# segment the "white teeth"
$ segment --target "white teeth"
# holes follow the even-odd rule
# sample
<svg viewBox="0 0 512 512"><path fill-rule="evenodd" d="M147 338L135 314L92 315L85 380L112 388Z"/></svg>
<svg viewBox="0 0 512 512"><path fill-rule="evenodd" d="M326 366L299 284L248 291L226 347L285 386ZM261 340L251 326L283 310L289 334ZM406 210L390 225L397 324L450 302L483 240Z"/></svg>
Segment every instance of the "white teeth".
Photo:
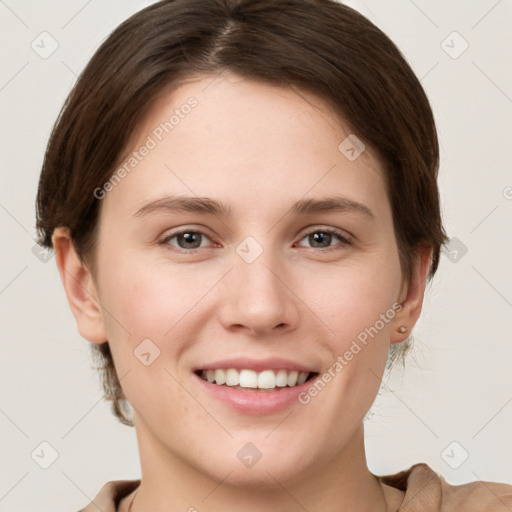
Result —
<svg viewBox="0 0 512 512"><path fill-rule="evenodd" d="M214 377L215 382L219 385L225 384L226 380L226 374L224 370L220 369L216 369L215 372L215 379Z"/></svg>
<svg viewBox="0 0 512 512"><path fill-rule="evenodd" d="M276 379L276 386L279 387L283 387L287 386L288 375L287 374L286 370L280 370L277 372Z"/></svg>
<svg viewBox="0 0 512 512"><path fill-rule="evenodd" d="M233 368L228 369L211 369L201 371L201 377L211 383L216 383L217 385L238 386L245 388L266 389L274 389L278 387L292 387L304 384L310 373L306 372L291 371L283 369L279 370L265 370L259 373L253 370L247 369L238 370Z"/></svg>
<svg viewBox="0 0 512 512"><path fill-rule="evenodd" d="M238 386L239 384L239 372L235 369L227 369L226 372L226 380L225 384L229 386Z"/></svg>
<svg viewBox="0 0 512 512"><path fill-rule="evenodd" d="M256 388L258 383L258 377L255 371L246 369L240 370L239 379L239 384L241 387L252 388Z"/></svg>
<svg viewBox="0 0 512 512"><path fill-rule="evenodd" d="M297 385L301 385L306 381L308 373L302 372L298 374Z"/></svg>
<svg viewBox="0 0 512 512"><path fill-rule="evenodd" d="M298 376L298 372L297 371L293 371L288 374L287 383L288 386L295 386L297 383Z"/></svg>
<svg viewBox="0 0 512 512"><path fill-rule="evenodd" d="M276 376L272 370L266 370L258 374L257 381L257 387L263 389L271 389L276 387Z"/></svg>

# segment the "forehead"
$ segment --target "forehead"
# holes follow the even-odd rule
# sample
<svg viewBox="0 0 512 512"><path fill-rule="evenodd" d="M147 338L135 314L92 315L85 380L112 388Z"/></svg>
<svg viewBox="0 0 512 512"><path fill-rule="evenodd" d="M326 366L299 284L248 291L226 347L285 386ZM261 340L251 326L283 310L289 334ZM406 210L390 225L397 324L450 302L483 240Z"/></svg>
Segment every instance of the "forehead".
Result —
<svg viewBox="0 0 512 512"><path fill-rule="evenodd" d="M281 204L310 196L345 193L353 200L375 204L386 200L382 170L371 148L362 146L346 126L322 98L291 87L284 87L225 74L218 76L205 75L192 77L156 100L140 123L117 167L126 169L125 175L107 196L105 202L111 207L114 203L127 211L139 208L145 201L166 194L182 194L215 197L241 211L253 207L257 200L260 207L277 201Z"/></svg>

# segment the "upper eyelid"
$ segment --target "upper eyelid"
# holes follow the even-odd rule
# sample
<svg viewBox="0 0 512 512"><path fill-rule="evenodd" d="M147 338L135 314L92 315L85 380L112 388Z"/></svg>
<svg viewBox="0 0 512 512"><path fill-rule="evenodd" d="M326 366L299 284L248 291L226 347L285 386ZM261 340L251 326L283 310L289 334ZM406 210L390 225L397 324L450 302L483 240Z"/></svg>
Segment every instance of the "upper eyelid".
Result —
<svg viewBox="0 0 512 512"><path fill-rule="evenodd" d="M185 228L181 229L179 228L175 228L178 230L170 232L166 232L157 238L160 240L167 240L173 238L178 235L185 233L199 233L206 236L211 239L213 237L207 233L208 229L202 228Z"/></svg>
<svg viewBox="0 0 512 512"><path fill-rule="evenodd" d="M347 237L352 237L352 235L347 231L341 228L337 228L332 226L324 225L313 225L308 227L301 231L305 234L312 233L310 232L322 231L322 230L334 232L342 233L347 235Z"/></svg>

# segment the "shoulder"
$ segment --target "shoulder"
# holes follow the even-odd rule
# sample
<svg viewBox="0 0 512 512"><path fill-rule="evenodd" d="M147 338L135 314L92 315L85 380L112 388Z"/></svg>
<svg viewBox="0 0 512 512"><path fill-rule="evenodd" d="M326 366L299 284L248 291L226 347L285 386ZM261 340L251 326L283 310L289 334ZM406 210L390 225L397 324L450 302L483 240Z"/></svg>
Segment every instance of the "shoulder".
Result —
<svg viewBox="0 0 512 512"><path fill-rule="evenodd" d="M78 512L98 512L99 509L103 512L116 512L120 500L129 494L140 485L140 480L117 480L113 481L109 481L103 485L96 496L91 503L84 508L79 510Z"/></svg>
<svg viewBox="0 0 512 512"><path fill-rule="evenodd" d="M451 485L440 475L430 468L427 464L419 463L408 469L392 475L378 477L381 483L405 491L405 495L400 511L411 511L415 510L429 512L512 512L512 486L507 484L482 481L476 481L460 485Z"/></svg>
<svg viewBox="0 0 512 512"><path fill-rule="evenodd" d="M457 510L473 512L512 512L512 485L501 483L482 481L476 481L460 485L451 485L447 483L443 477L440 477L443 494L443 510Z"/></svg>

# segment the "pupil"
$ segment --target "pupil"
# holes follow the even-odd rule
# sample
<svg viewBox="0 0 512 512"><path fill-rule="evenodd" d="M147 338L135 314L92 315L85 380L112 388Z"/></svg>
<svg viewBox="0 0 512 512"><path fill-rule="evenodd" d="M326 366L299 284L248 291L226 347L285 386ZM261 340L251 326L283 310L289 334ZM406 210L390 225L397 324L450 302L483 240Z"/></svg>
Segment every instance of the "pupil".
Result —
<svg viewBox="0 0 512 512"><path fill-rule="evenodd" d="M196 248L200 246L200 243L198 234L194 233L183 233L177 236L179 241L183 241L185 246L184 248ZM182 246L181 242L179 245Z"/></svg>
<svg viewBox="0 0 512 512"><path fill-rule="evenodd" d="M315 246L316 242L320 242L321 245L323 242L327 242L327 243L320 246L324 247L330 245L330 243L332 235L330 233L318 232L320 233L315 233L311 235L314 243L311 245ZM310 242L311 244L311 240L310 238Z"/></svg>

